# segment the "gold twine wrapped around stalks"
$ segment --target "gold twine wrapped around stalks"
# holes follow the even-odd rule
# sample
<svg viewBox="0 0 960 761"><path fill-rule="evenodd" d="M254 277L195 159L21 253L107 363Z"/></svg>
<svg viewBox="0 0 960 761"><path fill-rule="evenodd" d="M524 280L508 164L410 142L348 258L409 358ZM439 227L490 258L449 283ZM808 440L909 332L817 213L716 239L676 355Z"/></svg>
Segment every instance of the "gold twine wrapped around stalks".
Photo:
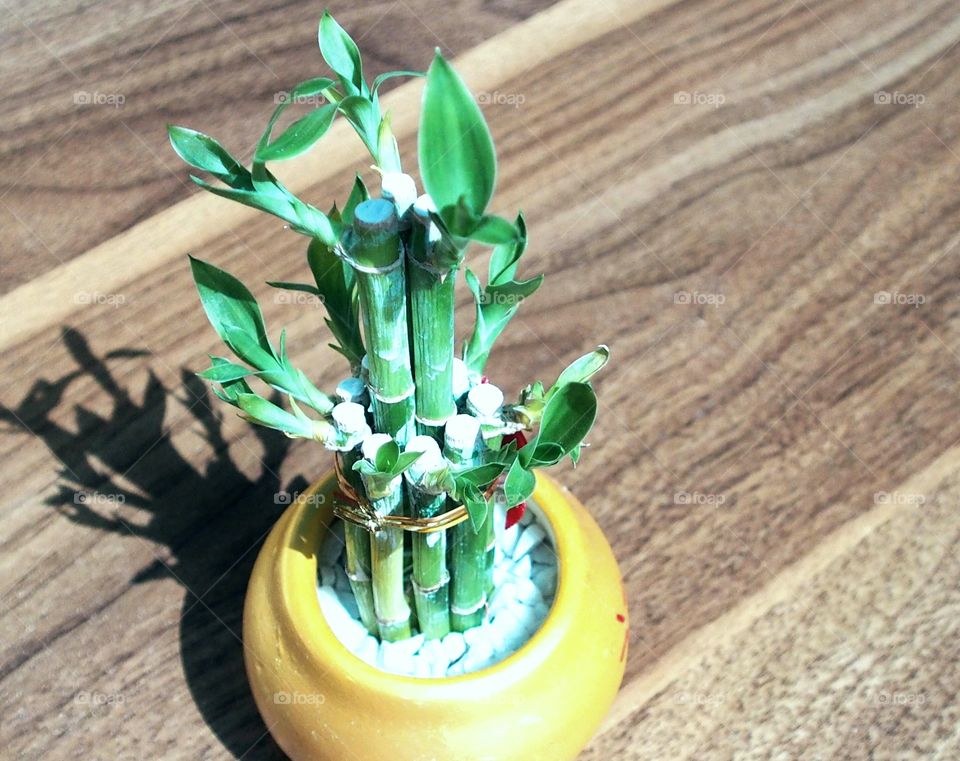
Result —
<svg viewBox="0 0 960 761"><path fill-rule="evenodd" d="M360 526L373 533L387 527L393 527L416 533L426 534L449 529L469 519L469 515L465 506L461 505L440 515L428 518L415 518L399 515L380 515L368 501L351 486L342 470L339 458L335 458L335 471L338 482L339 492L334 495L333 511L337 517ZM344 499L338 499L341 494Z"/></svg>

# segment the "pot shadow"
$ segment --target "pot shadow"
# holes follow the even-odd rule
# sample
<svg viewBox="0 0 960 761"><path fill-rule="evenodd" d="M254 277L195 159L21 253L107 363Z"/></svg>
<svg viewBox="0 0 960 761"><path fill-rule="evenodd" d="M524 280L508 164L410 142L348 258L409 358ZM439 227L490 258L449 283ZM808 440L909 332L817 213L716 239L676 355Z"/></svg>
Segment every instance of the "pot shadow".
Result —
<svg viewBox="0 0 960 761"><path fill-rule="evenodd" d="M76 524L160 545L157 559L130 579L133 585L170 576L185 588L179 630L182 665L191 694L206 723L235 758L272 760L285 758L268 733L252 699L245 675L241 637L242 607L247 581L261 543L285 505L277 495L296 494L307 485L300 475L282 489L278 471L293 442L275 432L253 427L262 449L260 474L252 478L244 474L231 458L219 418L212 411L210 395L204 383L191 372L181 368L180 396L166 388L151 369L139 404L116 379L110 368L112 360L148 356L148 352L125 348L96 356L81 332L66 327L61 337L77 368L54 380L37 379L23 400L14 408L0 405L0 420L12 429L38 435L61 462L57 491L46 502ZM176 398L203 428L205 445L198 448L199 469L174 446L164 424L170 398ZM73 406L76 433L53 421L54 413L68 403L71 387L85 377L92 378L113 404L108 417L78 404ZM113 495L113 504L104 506L89 495Z"/></svg>

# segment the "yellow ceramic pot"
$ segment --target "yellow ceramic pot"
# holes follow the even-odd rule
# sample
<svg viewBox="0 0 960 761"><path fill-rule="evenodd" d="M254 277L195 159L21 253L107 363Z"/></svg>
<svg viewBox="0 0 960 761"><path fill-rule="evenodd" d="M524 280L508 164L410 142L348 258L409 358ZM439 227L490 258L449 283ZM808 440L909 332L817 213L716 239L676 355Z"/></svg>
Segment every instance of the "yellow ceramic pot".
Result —
<svg viewBox="0 0 960 761"><path fill-rule="evenodd" d="M253 571L245 603L243 630L247 671L257 705L277 743L294 761L572 761L589 741L613 701L624 673L628 624L620 573L610 548L595 521L574 497L540 472L533 500L550 526L559 560L559 583L554 603L544 624L519 651L498 664L472 674L444 679L420 679L388 674L360 660L343 646L324 620L316 594L317 565L315 553L333 516L328 496L334 484L331 476L317 483L280 518L261 551Z"/></svg>

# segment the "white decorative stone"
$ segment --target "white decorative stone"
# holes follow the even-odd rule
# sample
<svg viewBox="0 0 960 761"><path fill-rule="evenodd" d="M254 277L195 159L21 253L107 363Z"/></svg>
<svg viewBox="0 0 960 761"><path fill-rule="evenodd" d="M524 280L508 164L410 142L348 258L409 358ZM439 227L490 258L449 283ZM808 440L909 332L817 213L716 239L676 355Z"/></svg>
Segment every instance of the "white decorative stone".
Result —
<svg viewBox="0 0 960 761"><path fill-rule="evenodd" d="M333 567L329 565L325 565L320 568L320 582L323 587L332 587L335 585L336 577L335 572Z"/></svg>
<svg viewBox="0 0 960 761"><path fill-rule="evenodd" d="M532 553L532 559L534 563L554 566L556 563L556 554L552 546L544 541Z"/></svg>
<svg viewBox="0 0 960 761"><path fill-rule="evenodd" d="M379 643L376 638L368 634L366 638L362 641L360 645L354 652L360 659L373 666L377 666L379 653Z"/></svg>
<svg viewBox="0 0 960 761"><path fill-rule="evenodd" d="M516 583L517 595L517 600L526 605L533 605L537 602L542 600L542 593L534 582L528 577L518 579Z"/></svg>
<svg viewBox="0 0 960 761"><path fill-rule="evenodd" d="M516 524L505 530L502 536L502 546L504 553L512 558L514 549L519 538L521 530L520 524Z"/></svg>
<svg viewBox="0 0 960 761"><path fill-rule="evenodd" d="M529 555L525 555L515 561L511 567L511 573L516 578L525 578L529 579L532 573L532 561Z"/></svg>
<svg viewBox="0 0 960 761"><path fill-rule="evenodd" d="M318 597L322 611L329 625L335 634L349 649L353 650L361 645L368 633L360 622L349 615L340 603L335 591L329 587L319 587L318 592Z"/></svg>
<svg viewBox="0 0 960 761"><path fill-rule="evenodd" d="M545 597L552 596L556 590L557 574L556 568L552 566L536 564L531 577L532 581L536 584L541 593Z"/></svg>
<svg viewBox="0 0 960 761"><path fill-rule="evenodd" d="M442 641L442 645L447 655L449 662L453 663L463 656L467 648L466 642L463 634L458 632L451 632L444 637Z"/></svg>
<svg viewBox="0 0 960 761"><path fill-rule="evenodd" d="M535 548L542 543L546 536L546 532L540 525L535 523L524 528L518 539L513 551L512 556L516 560L531 552Z"/></svg>

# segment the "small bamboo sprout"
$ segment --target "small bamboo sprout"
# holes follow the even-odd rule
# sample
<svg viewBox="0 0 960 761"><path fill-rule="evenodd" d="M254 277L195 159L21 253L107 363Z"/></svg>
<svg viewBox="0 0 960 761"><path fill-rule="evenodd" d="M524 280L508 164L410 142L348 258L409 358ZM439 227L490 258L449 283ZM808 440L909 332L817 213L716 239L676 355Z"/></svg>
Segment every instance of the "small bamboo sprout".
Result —
<svg viewBox="0 0 960 761"><path fill-rule="evenodd" d="M485 614L487 583L486 576L486 556L487 538L483 526L478 531L470 519L452 528L452 549L451 556L452 578L451 605L451 625L453 630L462 632L482 623ZM444 456L456 466L463 467L477 464L481 461L480 422L470 415L455 415L448 423L445 430ZM492 517L488 511L483 524L492 523Z"/></svg>
<svg viewBox="0 0 960 761"><path fill-rule="evenodd" d="M413 435L414 401L414 383L410 364L405 279L401 244L398 232L398 218L393 204L382 199L361 202L354 211L354 233L344 256L356 272L367 353L369 385L375 429L396 439L401 446Z"/></svg>
<svg viewBox="0 0 960 761"><path fill-rule="evenodd" d="M404 591L404 531L396 527L385 527L373 533L370 539L374 606L380 638L386 641L397 641L411 636L410 611ZM368 474L360 471L365 490L373 508L383 516L400 513L403 502L402 477L376 472ZM380 448L393 440L387 434L374 434L365 440L362 446L363 457L373 468Z"/></svg>
<svg viewBox="0 0 960 761"><path fill-rule="evenodd" d="M416 611L420 629L428 639L441 638L450 632L449 586L450 579L446 561L446 532L442 531L413 534L413 586ZM419 435L412 438L406 451L420 451L424 455L405 472L414 518L432 518L446 511L447 495L441 484L447 470L446 463L435 440L429 436Z"/></svg>

